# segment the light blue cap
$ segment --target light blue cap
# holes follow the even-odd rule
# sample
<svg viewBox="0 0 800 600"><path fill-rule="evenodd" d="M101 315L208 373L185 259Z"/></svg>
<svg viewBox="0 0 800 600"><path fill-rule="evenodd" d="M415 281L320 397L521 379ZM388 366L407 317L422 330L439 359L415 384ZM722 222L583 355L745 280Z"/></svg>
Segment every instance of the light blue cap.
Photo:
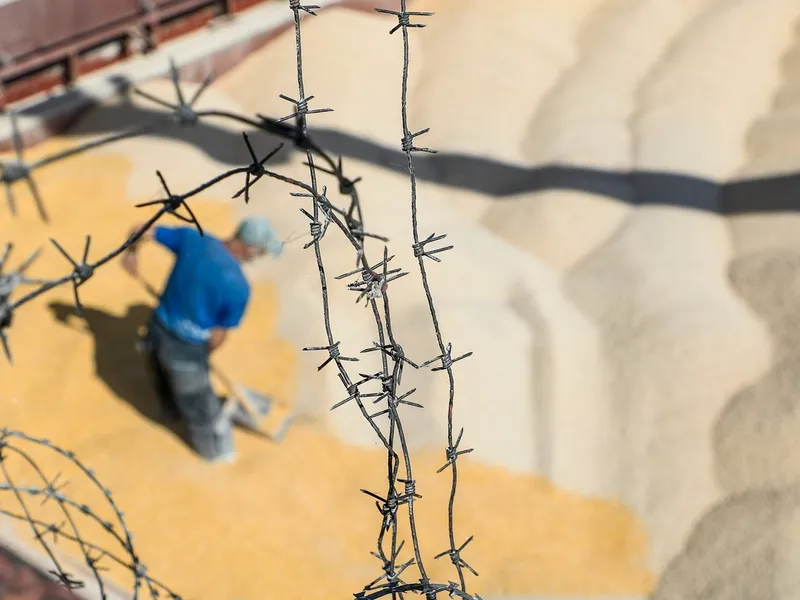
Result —
<svg viewBox="0 0 800 600"><path fill-rule="evenodd" d="M260 248L273 255L278 256L282 252L284 243L277 239L273 228L268 219L260 216L248 216L240 222L236 231L236 238L244 244L248 246Z"/></svg>

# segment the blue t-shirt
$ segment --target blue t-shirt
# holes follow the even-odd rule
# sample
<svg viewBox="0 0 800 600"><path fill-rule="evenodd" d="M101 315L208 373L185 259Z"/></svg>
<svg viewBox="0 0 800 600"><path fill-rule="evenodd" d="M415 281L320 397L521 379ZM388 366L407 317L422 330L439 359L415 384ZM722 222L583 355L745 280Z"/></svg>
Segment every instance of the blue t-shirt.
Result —
<svg viewBox="0 0 800 600"><path fill-rule="evenodd" d="M156 226L153 233L154 239L175 254L175 262L155 314L160 323L179 338L189 343L206 343L213 328L234 328L238 326L245 312L250 292L249 285L237 261L224 246L220 240L206 233L202 236L193 227L176 227Z"/></svg>

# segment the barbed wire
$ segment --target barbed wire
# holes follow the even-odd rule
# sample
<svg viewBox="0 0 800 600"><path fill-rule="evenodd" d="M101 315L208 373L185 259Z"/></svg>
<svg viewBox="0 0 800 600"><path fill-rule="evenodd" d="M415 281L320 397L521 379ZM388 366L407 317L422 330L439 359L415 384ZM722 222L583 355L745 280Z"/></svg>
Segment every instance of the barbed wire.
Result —
<svg viewBox="0 0 800 600"><path fill-rule="evenodd" d="M100 597L107 598L109 585L100 574L114 565L129 573L133 579L132 586L133 598L137 599L143 589L153 600L164 597L180 600L179 596L163 583L151 576L135 550L133 542L134 537L126 524L123 513L114 500L112 491L103 485L94 472L82 463L73 452L63 450L49 440L37 438L16 430L0 429L0 472L3 476L0 482L0 514L28 526L32 531L35 542L46 555L53 568L47 572L69 590L85 589L87 584L68 568L62 555L53 547L60 541L71 543L78 548L82 561L96 584ZM62 478L61 471L53 476L46 474L32 452L42 450L55 455L103 498L106 509L111 511L112 519L105 518L87 502L64 491L72 482ZM84 528L90 525L100 529L116 548L87 541ZM58 519L46 514L38 514L49 503L57 507ZM35 484L22 483L21 466L33 476ZM8 498L16 502L16 507L9 507Z"/></svg>
<svg viewBox="0 0 800 600"><path fill-rule="evenodd" d="M447 237L433 234L422 240L419 231L413 152L435 152L414 146L414 139L429 129L412 133L408 126L407 106L409 61L409 28L425 27L420 23L411 23L411 17L429 17L434 13L406 11L406 0L400 0L400 11L374 9L379 13L396 16L399 23L389 32L403 31L403 60L401 94L402 128L401 148L407 157L411 196L410 209L413 237L412 250L417 261L440 355L419 364L407 357L392 327L388 285L409 273L400 268L388 268L395 255L389 256L387 237L365 231L362 209L356 186L360 178L349 179L344 173L341 157L334 159L308 136L307 115L331 112L329 108L308 108L315 96L307 94L304 80L301 20L304 14L314 15L319 6L287 0L294 17L297 84L297 96L279 95L294 106L291 115L275 119L256 113L256 119L222 110L195 111L195 104L214 78L211 72L187 102L181 88L177 66L170 60L170 76L177 100L169 102L135 88L133 92L167 110L172 122L180 127L192 127L209 118L224 118L284 138L306 153L304 164L309 167L309 184L267 169L265 165L284 145L280 144L259 158L246 132L242 135L251 160L249 165L229 170L179 195L171 191L161 173L157 172L165 197L136 206L161 205L158 211L119 246L94 262L88 261L92 237L86 236L81 261L75 260L54 238L50 241L72 266L72 272L56 280L42 281L25 275L39 254L38 250L15 269L3 275L13 245L8 244L0 262L0 339L9 362L13 360L7 333L12 324L14 310L57 286L72 283L78 315L82 314L78 288L95 274L96 270L125 251L157 221L168 214L203 230L186 200L228 178L244 175L243 185L233 196L249 203L251 187L264 177L280 180L300 190L289 195L311 200L310 210L300 209L308 220L311 239L303 249L313 248L320 279L325 344L302 349L327 354L317 371L333 365L348 397L331 406L332 411L352 402L373 430L387 452L387 486L384 494L360 490L375 501L381 518L375 551L370 553L381 562L381 575L353 596L361 600L376 599L390 594L394 600L408 593L423 594L429 600L444 592L467 600L481 600L466 592L465 571L478 575L460 554L473 537L457 547L455 534L454 507L458 481L457 460L472 449L459 449L464 430L454 439L453 417L455 392L453 364L471 355L470 351L453 359L451 344L444 344L424 259L441 260L435 255L454 248L448 245L429 250L429 246ZM414 504L423 496L417 493L410 454L399 407L423 408L421 404L407 400L416 390L400 391L404 367L446 372L449 379L446 461L439 473L450 467L452 475L451 491L447 509L449 548L433 558L450 557L459 582L433 583L428 575L420 544ZM358 361L358 357L344 356L332 325L327 273L321 243L331 224L341 231L355 251L356 269L334 277L336 281L357 277L346 286L358 294L356 302L366 299L375 323L377 341L360 353L379 352L381 370L353 377L344 364ZM25 161L15 116L12 112L15 160L0 162L0 179L5 185L10 210L15 213L16 204L12 184L25 179L30 188L42 218L49 219L32 175L36 169L119 140L142 135L164 124L162 120L133 127L76 146L30 163ZM329 201L326 185L319 189L317 171L336 177L340 194L350 198L346 210ZM399 539L398 519L402 506L407 512L413 557L401 559L405 541ZM382 259L373 264L368 258L364 242L368 237L384 242ZM400 577L412 566L419 572L419 581L409 584ZM11 295L22 285L32 285L36 288L12 302ZM387 403L379 412L370 413L367 404ZM385 434L376 419L388 416ZM361 388L377 383L376 391ZM75 533L82 550L87 547ZM316 165L315 159L321 160L326 166Z"/></svg>
<svg viewBox="0 0 800 600"><path fill-rule="evenodd" d="M455 394L454 363L472 355L470 351L456 358L452 358L452 343L445 346L429 282L424 258L428 258L438 262L442 261L434 255L453 249L452 245L429 249L425 246L445 239L446 234L431 233L425 240L420 241L417 201L417 184L412 153L417 152L436 153L428 148L421 148L414 145L415 138L429 131L427 127L414 133L409 129L407 105L409 70L409 28L424 28L424 24L411 22L411 17L433 17L433 12L407 12L406 0L400 0L400 12L381 9L374 9L380 13L390 14L398 17L398 24L390 32L402 31L403 55L401 98L402 125L403 133L401 146L407 158L410 184L413 252L417 259L419 271L436 338L441 355L422 364L423 368L439 360L442 366L431 368L432 371L446 371L449 379L449 397L448 401L446 462L439 473L450 467L452 475L451 491L448 503L448 520L449 548L434 558L448 556L457 572L462 592L466 592L465 569L477 576L477 572L462 558L461 553L472 540L472 535L461 546L456 546L454 527L454 506L458 481L457 461L460 456L472 452L472 449L458 449L464 432L463 427L454 442L453 433L453 418Z"/></svg>

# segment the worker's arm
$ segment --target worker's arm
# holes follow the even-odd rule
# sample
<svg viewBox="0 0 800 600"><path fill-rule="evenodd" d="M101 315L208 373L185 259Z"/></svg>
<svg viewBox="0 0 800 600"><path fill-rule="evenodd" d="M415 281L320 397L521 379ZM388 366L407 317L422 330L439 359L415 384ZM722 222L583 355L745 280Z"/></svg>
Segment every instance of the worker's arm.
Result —
<svg viewBox="0 0 800 600"><path fill-rule="evenodd" d="M217 327L213 328L211 332L211 337L209 341L209 347L211 352L220 347L227 338L228 332L232 329L238 327L246 309L249 299L249 286L228 288L228 296L225 303L221 308L217 322Z"/></svg>
<svg viewBox="0 0 800 600"><path fill-rule="evenodd" d="M126 251L130 253L135 253L141 242L148 241L153 239L153 232L152 228L148 228L134 241L129 246ZM129 232L128 236L128 240L131 240L140 230L144 225L142 222L133 226Z"/></svg>
<svg viewBox="0 0 800 600"><path fill-rule="evenodd" d="M122 259L122 265L132 276L138 276L138 263L137 250L142 242L153 240L159 243L170 250L175 254L179 253L183 236L185 232L185 228L175 228L156 225L147 229L143 232L134 240L130 244L123 254ZM133 239L140 231L144 224L138 224L131 228L128 237L129 241Z"/></svg>
<svg viewBox="0 0 800 600"><path fill-rule="evenodd" d="M227 338L228 330L223 328L214 328L211 332L209 343L209 351L213 352L223 344Z"/></svg>
<svg viewBox="0 0 800 600"><path fill-rule="evenodd" d="M138 261L137 250L141 241L152 239L152 234L149 228L141 234L142 235L130 243L130 241L139 231L143 225L138 224L131 228L128 236L129 244L122 256L122 265L125 270L134 277L138 277Z"/></svg>

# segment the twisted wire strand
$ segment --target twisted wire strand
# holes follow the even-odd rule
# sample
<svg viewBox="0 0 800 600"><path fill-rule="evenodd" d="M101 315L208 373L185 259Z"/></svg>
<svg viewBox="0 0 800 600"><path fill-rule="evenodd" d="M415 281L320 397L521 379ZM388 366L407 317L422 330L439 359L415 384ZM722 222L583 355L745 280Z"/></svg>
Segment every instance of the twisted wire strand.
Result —
<svg viewBox="0 0 800 600"><path fill-rule="evenodd" d="M135 549L133 541L134 537L127 525L122 511L114 499L112 491L103 485L95 473L76 457L74 453L61 448L49 440L35 437L17 430L3 428L0 432L0 499L10 499L16 502L18 511L2 505L0 514L15 521L26 524L32 531L34 540L52 565L49 574L70 590L86 588L86 583L70 572L53 546L60 540L71 542L78 547L81 560L91 575L101 599L108 596L107 584L100 572L108 570L102 563L113 563L130 573L133 578L132 597L137 599L144 588L152 599L164 597L180 600L180 596L159 580L151 576ZM61 481L60 473L50 478L31 453L30 446L58 455L77 471L79 477L102 495L106 507L113 515L112 521L104 519L94 507L78 500L65 490L71 481ZM64 519L61 523L37 517L31 503L40 499L40 505L53 502ZM86 540L82 524L97 524L117 549ZM14 475L8 464L16 461L32 471L39 483L32 485L22 485Z"/></svg>

